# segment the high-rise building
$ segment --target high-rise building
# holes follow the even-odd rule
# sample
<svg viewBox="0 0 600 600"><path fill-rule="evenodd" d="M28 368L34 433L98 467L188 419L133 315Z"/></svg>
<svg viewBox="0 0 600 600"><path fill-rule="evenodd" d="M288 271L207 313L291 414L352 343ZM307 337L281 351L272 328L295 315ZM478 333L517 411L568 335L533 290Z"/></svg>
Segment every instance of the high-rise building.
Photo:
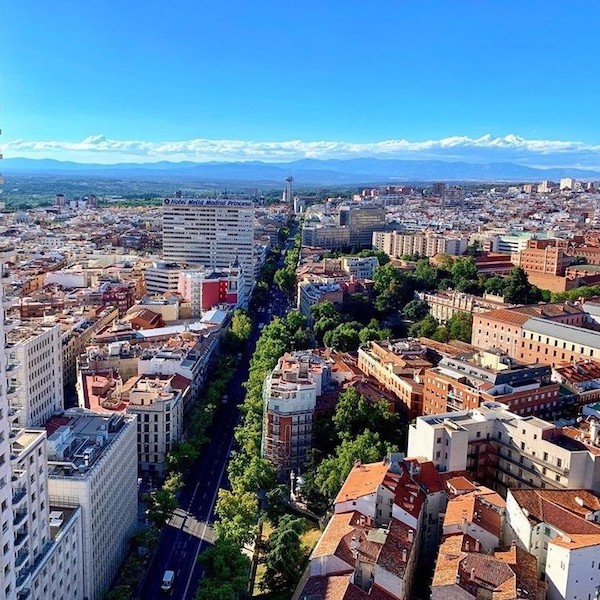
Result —
<svg viewBox="0 0 600 600"><path fill-rule="evenodd" d="M163 201L163 255L165 260L196 266L202 265L207 268L218 269L229 267L237 262L241 268L245 287L245 296L249 297L255 283L254 276L254 208L252 200L247 198L170 198Z"/></svg>
<svg viewBox="0 0 600 600"><path fill-rule="evenodd" d="M8 391L9 399L14 407L19 409L17 420L22 427L42 427L50 417L63 409L63 394L62 337L60 324L31 324L21 325L11 322L6 336L9 353L16 358L16 368L10 371Z"/></svg>
<svg viewBox="0 0 600 600"><path fill-rule="evenodd" d="M130 415L103 415L72 408L63 416L54 418L47 424L48 434L48 491L51 502L81 510L83 539L83 593L78 597L90 600L98 600L111 584L128 549L128 541L137 524L137 417Z"/></svg>
<svg viewBox="0 0 600 600"><path fill-rule="evenodd" d="M6 390L10 390L7 380L17 367L17 357L10 353L10 345L6 343L4 308L8 303L0 286L0 399L0 521L2 525L0 536L3 551L0 557L0 600L42 600L61 597L65 600L80 600L83 596L83 572L81 510L77 505L68 510L51 504L49 499L46 435L44 430L24 428L18 422L22 408L9 400ZM0 272L2 255L0 250Z"/></svg>

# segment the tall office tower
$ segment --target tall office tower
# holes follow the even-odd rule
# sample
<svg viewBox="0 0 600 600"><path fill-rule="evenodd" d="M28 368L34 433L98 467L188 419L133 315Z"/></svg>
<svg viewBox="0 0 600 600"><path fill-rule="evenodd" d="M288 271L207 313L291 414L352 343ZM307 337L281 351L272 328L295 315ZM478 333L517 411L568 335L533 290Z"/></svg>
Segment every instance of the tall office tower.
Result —
<svg viewBox="0 0 600 600"><path fill-rule="evenodd" d="M293 176L288 176L285 180L285 188L283 193L282 202L290 206L293 206Z"/></svg>
<svg viewBox="0 0 600 600"><path fill-rule="evenodd" d="M241 267L245 290L244 298L249 298L255 283L254 274L254 208L252 200L245 198L203 198L199 199L179 198L170 198L163 201L163 256L165 260L196 266L219 269L234 266Z"/></svg>

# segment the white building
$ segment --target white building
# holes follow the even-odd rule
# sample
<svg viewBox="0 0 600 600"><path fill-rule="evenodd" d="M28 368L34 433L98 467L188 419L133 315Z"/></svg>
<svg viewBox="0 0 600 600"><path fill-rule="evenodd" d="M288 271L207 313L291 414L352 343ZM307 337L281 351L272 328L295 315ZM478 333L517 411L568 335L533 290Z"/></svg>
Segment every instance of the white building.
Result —
<svg viewBox="0 0 600 600"><path fill-rule="evenodd" d="M53 431L48 438L49 495L51 503L76 508L81 507L83 539L83 583L84 597L90 600L98 600L112 582L127 551L129 539L137 523L137 437L135 416L116 415L110 416L100 415L77 409L73 409L47 426Z"/></svg>
<svg viewBox="0 0 600 600"><path fill-rule="evenodd" d="M571 489L584 488L600 490L600 451L584 428L560 427L536 417L520 416L510 412L506 405L496 402L484 402L478 409L419 417L409 428L408 455L432 460L439 472L468 471L479 481L488 482L501 492L514 487L528 487L558 489ZM587 423L582 423L581 427L587 427Z"/></svg>
<svg viewBox="0 0 600 600"><path fill-rule="evenodd" d="M547 599L552 600L597 598L600 586L600 499L598 495L588 490L553 490L517 489L508 491L506 504L507 536L536 557L539 576L548 584Z"/></svg>
<svg viewBox="0 0 600 600"><path fill-rule="evenodd" d="M179 276L183 269L183 267L176 263L163 261L156 261L144 271L144 277L147 294L162 294L168 291L177 291Z"/></svg>
<svg viewBox="0 0 600 600"><path fill-rule="evenodd" d="M16 368L10 371L8 393L10 405L18 410L17 420L21 426L29 427L36 426L43 426L50 417L63 409L63 369L62 336L60 324L36 324L32 325L19 325L11 329L7 336L9 355L14 358L17 364Z"/></svg>
<svg viewBox="0 0 600 600"><path fill-rule="evenodd" d="M345 256L341 258L341 263L342 269L350 275L360 279L372 279L376 270L379 266L379 260L375 257Z"/></svg>
<svg viewBox="0 0 600 600"><path fill-rule="evenodd" d="M78 508L74 510L72 516L62 529L52 518L48 493L48 475L45 431L21 428L17 421L19 411L10 407L6 393L6 377L16 370L16 358L5 353L6 343L4 327L4 310L6 303L0 286L0 398L0 521L2 525L0 532L2 551L0 558L0 600L43 600L60 597L66 600L81 600L83 596L81 570L82 566L81 543Z"/></svg>
<svg viewBox="0 0 600 600"><path fill-rule="evenodd" d="M255 283L254 274L254 208L252 200L244 198L206 198L196 199L175 198L163 200L163 255L165 260L216 269L228 268L236 259L242 269L246 291L245 295L249 297Z"/></svg>

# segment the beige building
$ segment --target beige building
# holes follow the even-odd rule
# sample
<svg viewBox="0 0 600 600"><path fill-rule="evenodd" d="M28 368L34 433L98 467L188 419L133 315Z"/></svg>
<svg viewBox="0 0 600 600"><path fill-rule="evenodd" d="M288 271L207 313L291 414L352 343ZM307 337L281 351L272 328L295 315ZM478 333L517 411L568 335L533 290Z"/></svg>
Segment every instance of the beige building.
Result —
<svg viewBox="0 0 600 600"><path fill-rule="evenodd" d="M419 299L427 303L430 309L430 314L441 324L445 324L450 319L456 315L461 313L474 314L502 308L509 308L513 306L504 302L502 297L486 294L482 297L475 296L471 294L450 290L452 291L441 291L432 293L420 292L417 294Z"/></svg>
<svg viewBox="0 0 600 600"><path fill-rule="evenodd" d="M568 489L587 488L600 491L600 451L591 438L586 424L582 423L579 427L560 427L536 417L515 415L499 402L485 402L478 409L418 417L415 423L409 427L408 455L432 460L440 472L467 471L477 480L489 484L504 495L509 488L526 487L556 489Z"/></svg>
<svg viewBox="0 0 600 600"><path fill-rule="evenodd" d="M384 252L392 258L399 258L405 255L419 255L423 257L432 257L438 254L445 254L457 256L465 253L468 245L468 236L463 236L459 234L445 235L431 232L415 233L404 233L397 231L377 231L373 233L372 244L373 248Z"/></svg>

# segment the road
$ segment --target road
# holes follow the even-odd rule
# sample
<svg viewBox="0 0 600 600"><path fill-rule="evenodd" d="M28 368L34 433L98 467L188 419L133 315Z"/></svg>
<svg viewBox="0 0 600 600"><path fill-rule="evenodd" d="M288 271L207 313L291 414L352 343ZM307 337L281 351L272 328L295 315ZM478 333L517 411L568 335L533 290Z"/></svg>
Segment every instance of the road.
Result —
<svg viewBox="0 0 600 600"><path fill-rule="evenodd" d="M228 402L219 406L210 433L210 440L196 464L189 481L179 493L179 508L168 525L163 530L155 557L148 569L147 577L138 598L145 600L166 598L160 589L164 572L169 569L175 571L175 582L169 598L176 600L192 600L204 570L196 558L215 540L212 525L214 517L213 512L219 487L227 487L226 463L234 442L233 434L240 417L238 405L242 402L244 397L242 384L248 379L249 362L259 335L258 325L269 321L275 316L284 316L288 309L287 299L274 284L269 291L268 304L273 305L272 315L267 311L254 315L254 331L248 343L248 350L244 352L227 391Z"/></svg>

